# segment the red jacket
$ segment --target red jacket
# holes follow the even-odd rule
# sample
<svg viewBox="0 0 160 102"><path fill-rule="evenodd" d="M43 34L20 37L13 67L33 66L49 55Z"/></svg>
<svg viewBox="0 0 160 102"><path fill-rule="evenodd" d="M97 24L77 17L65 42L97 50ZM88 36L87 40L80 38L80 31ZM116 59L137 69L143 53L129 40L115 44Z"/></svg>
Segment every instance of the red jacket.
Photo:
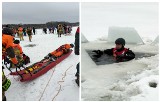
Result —
<svg viewBox="0 0 160 102"><path fill-rule="evenodd" d="M79 33L79 26L76 31L76 33Z"/></svg>
<svg viewBox="0 0 160 102"><path fill-rule="evenodd" d="M114 48L113 51L113 55L114 57L119 56L125 54L128 50L129 49L125 48L121 51L120 52L116 50L118 49Z"/></svg>

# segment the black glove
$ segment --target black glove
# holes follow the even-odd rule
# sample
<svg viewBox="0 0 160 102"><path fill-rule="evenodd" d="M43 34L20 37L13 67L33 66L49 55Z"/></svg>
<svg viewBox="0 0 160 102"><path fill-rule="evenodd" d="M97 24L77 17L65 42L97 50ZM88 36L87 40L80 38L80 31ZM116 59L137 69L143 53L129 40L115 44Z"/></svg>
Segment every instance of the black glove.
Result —
<svg viewBox="0 0 160 102"><path fill-rule="evenodd" d="M104 53L102 51L98 50L94 50L91 52L94 52L99 55L102 55Z"/></svg>
<svg viewBox="0 0 160 102"><path fill-rule="evenodd" d="M5 58L5 65L6 63L9 64L13 62L9 59L9 58Z"/></svg>
<svg viewBox="0 0 160 102"><path fill-rule="evenodd" d="M52 54L50 53L47 55L50 57L52 57Z"/></svg>
<svg viewBox="0 0 160 102"><path fill-rule="evenodd" d="M97 54L92 56L98 58L101 57L102 54L103 56L103 52L99 50L95 50L91 51L96 53Z"/></svg>
<svg viewBox="0 0 160 102"><path fill-rule="evenodd" d="M94 53L98 54L99 50L94 50L91 52L96 52Z"/></svg>
<svg viewBox="0 0 160 102"><path fill-rule="evenodd" d="M51 57L52 57L51 53L48 54L48 55L43 58L48 59Z"/></svg>

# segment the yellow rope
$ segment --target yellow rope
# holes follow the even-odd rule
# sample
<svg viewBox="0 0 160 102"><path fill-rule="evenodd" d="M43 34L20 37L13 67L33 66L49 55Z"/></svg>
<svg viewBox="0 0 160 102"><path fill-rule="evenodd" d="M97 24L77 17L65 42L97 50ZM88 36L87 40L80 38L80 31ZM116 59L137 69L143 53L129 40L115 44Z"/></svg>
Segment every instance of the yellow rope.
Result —
<svg viewBox="0 0 160 102"><path fill-rule="evenodd" d="M59 86L60 86L58 91L56 95L53 97L52 101L54 101L54 100L58 95L59 94L62 87L63 86L59 83L63 83L64 81L65 76L66 78L67 72L73 65L71 65L65 72L62 78L62 80L58 81Z"/></svg>

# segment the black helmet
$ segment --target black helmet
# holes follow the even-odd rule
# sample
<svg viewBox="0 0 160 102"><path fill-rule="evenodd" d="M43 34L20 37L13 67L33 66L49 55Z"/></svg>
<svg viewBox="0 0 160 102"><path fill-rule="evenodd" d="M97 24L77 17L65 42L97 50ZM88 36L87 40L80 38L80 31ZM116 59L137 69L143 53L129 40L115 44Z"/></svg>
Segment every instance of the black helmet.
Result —
<svg viewBox="0 0 160 102"><path fill-rule="evenodd" d="M118 38L115 42L115 44L122 44L124 47L125 43L125 40L122 38Z"/></svg>
<svg viewBox="0 0 160 102"><path fill-rule="evenodd" d="M70 45L73 49L74 45L74 44L70 44Z"/></svg>
<svg viewBox="0 0 160 102"><path fill-rule="evenodd" d="M19 44L21 42L18 40L14 40L13 44L14 43L15 44Z"/></svg>
<svg viewBox="0 0 160 102"><path fill-rule="evenodd" d="M12 37L13 31L11 29L7 28L3 28L2 33L2 34L11 35Z"/></svg>

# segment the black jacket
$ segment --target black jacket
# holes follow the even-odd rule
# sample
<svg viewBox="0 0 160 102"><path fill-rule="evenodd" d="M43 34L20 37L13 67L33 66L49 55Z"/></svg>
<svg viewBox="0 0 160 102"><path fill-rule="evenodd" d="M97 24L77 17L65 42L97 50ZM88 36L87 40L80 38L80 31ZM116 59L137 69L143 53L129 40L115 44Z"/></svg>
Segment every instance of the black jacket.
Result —
<svg viewBox="0 0 160 102"><path fill-rule="evenodd" d="M75 49L74 52L75 50L75 55L79 55L79 28L78 26L75 36Z"/></svg>
<svg viewBox="0 0 160 102"><path fill-rule="evenodd" d="M132 52L133 51L128 49L128 51L122 55L120 55L116 57L116 61L119 62L127 61L131 60L135 58L135 54ZM102 56L104 54L106 54L110 56L113 56L113 49L115 48L110 48L112 49L107 49L103 51L97 50L92 51L96 53L96 55L92 55L97 58L98 58ZM124 48L120 49L116 51L122 51Z"/></svg>

